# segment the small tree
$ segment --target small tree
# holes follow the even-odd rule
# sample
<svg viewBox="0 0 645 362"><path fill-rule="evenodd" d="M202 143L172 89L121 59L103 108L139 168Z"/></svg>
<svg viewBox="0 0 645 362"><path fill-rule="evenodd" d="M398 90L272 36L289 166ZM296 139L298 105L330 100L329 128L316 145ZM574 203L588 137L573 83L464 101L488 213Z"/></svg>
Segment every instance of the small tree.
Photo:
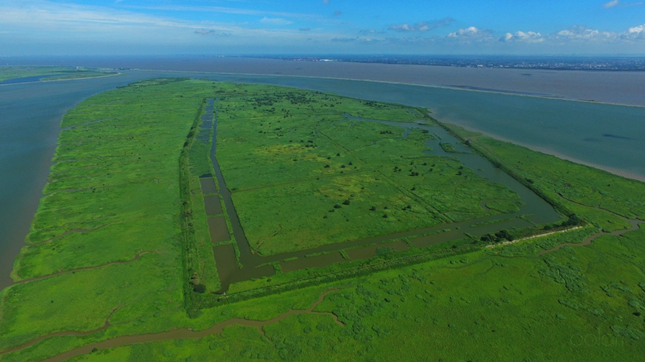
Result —
<svg viewBox="0 0 645 362"><path fill-rule="evenodd" d="M206 286L203 284L197 284L193 289L195 292L200 293L202 294L206 292Z"/></svg>

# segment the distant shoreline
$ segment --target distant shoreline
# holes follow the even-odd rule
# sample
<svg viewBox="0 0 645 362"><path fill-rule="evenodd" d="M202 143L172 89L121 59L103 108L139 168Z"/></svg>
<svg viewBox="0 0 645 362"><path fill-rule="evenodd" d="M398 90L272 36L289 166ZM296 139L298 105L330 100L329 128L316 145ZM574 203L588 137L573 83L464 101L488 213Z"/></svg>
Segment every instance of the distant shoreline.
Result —
<svg viewBox="0 0 645 362"><path fill-rule="evenodd" d="M511 91L488 89L478 89L475 87L468 88L465 86L458 86L436 85L400 82L369 79L352 78L330 77L326 76L298 75L259 73L223 72L215 72L184 70L169 70L170 72L187 73L206 73L228 75L261 76L281 77L325 79L338 80L368 82L423 87L475 92L505 95L510 96L526 97L564 101L586 103L624 107L645 108L645 105L638 105L622 103L616 103L600 101L560 97L554 95L550 96L546 95L528 94L518 91ZM131 69L127 71L144 72L159 72L159 70L153 69Z"/></svg>
<svg viewBox="0 0 645 362"><path fill-rule="evenodd" d="M145 70L251 75L310 77L325 79L339 79L448 88L452 89L493 92L503 94L534 96L564 100L613 105L645 107L645 99L640 95L645 94L645 71L575 70L555 70L536 68L526 68L465 67L438 65L367 63L340 61L305 61L250 57L207 57L201 56L161 57L82 57L13 59L14 65L80 65L96 68L110 68L116 71Z"/></svg>
<svg viewBox="0 0 645 362"><path fill-rule="evenodd" d="M599 71L616 72L645 72L645 55L623 56L584 56L506 55L436 55L430 56L424 55L385 54L383 55L277 55L254 55L226 56L230 58L245 58L266 59L301 62L336 62L370 64L431 66L461 68L480 68L526 70L583 71L595 72ZM616 60L623 60L623 63L616 63Z"/></svg>

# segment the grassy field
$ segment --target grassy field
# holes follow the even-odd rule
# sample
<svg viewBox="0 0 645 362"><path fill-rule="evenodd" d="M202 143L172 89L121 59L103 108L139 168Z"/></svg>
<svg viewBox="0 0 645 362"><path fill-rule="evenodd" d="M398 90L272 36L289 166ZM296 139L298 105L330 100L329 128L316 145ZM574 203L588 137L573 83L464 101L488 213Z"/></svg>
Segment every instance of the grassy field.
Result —
<svg viewBox="0 0 645 362"><path fill-rule="evenodd" d="M486 251L375 274L349 282L328 285L326 289L331 292L311 313L304 311L277 321L260 323L256 326L231 325L222 331L198 338L183 338L105 349L77 358L72 361L213 361L217 360L238 361L258 360L281 361L415 361L444 360L467 361L506 360L639 361L645 350L642 310L645 299L643 264L645 232L639 230L620 237L603 237L588 247L570 247L539 257L525 244L512 245L492 251ZM549 236L534 241L546 245L578 241L585 232ZM315 304L312 292L324 293L325 289L299 290L308 304L292 307L303 311ZM218 308L220 314L238 316L240 305ZM254 301L260 307L271 308L275 300L258 299ZM279 314L270 312L260 316L245 315L249 319L259 318L266 320ZM292 303L294 292L279 295L287 304Z"/></svg>
<svg viewBox="0 0 645 362"><path fill-rule="evenodd" d="M0 82L12 79L39 76L49 76L41 81L65 80L72 79L88 78L102 76L119 74L117 72L93 70L85 68L57 67L50 66L0 66Z"/></svg>
<svg viewBox="0 0 645 362"><path fill-rule="evenodd" d="M262 255L272 255L324 245L411 230L517 210L518 196L503 185L489 182L464 166L456 159L425 154L428 148L424 142L434 137L426 130L386 124L375 121L392 121L436 125L433 120L419 110L401 106L356 100L322 93L247 85L220 92L217 157L228 187L233 193L233 200L251 247ZM480 206L485 200L497 200L498 206L485 209Z"/></svg>
<svg viewBox="0 0 645 362"><path fill-rule="evenodd" d="M468 238L425 250L449 256L363 275L200 310L192 308L210 295L191 291L196 279L214 291L218 285L198 176L214 171L206 158L211 143L197 140L206 99L218 98L218 157L237 206L253 207L291 222L301 229L333 230L338 240L360 236L361 230L323 227L330 218L340 225L372 225L381 233L400 227L384 219L396 220L407 225L441 223L474 213L485 214L481 201L494 213L512 212L517 198L507 190L479 178L454 160L423 154L425 133L411 131L404 140L402 128L380 123L347 119L346 115L390 121L433 122L416 110L317 93L254 85L236 85L190 80L171 79L141 82L85 100L65 116L52 171L26 244L15 264L13 276L18 283L0 292L0 362L70 359L74 361L243 361L260 359L274 361L581 360L639 361L645 352L645 229L635 224L644 218L645 184L452 127L452 131L470 140L474 148L548 199L553 199L588 223L579 228L556 227L553 234L486 249ZM290 279L306 279L317 275L314 268L239 283L237 291ZM332 266L336 271L397 261L384 252L375 258ZM261 220L247 217L247 228L272 235L288 222L263 228ZM289 113L311 120L311 128L297 125ZM319 206L324 213L310 213L304 202ZM461 248L477 251L451 256L450 252ZM265 242L267 254L282 246ZM370 219L371 207L379 208L376 220ZM378 154L374 141L388 151ZM432 209L419 200L434 200ZM411 247L407 253L414 257L419 250Z"/></svg>
<svg viewBox="0 0 645 362"><path fill-rule="evenodd" d="M130 329L155 330L172 328L178 319L186 319L183 291L185 267L183 263L179 163L180 154L201 111L204 98L212 93L211 82L162 80L135 84L122 89L101 94L84 101L65 116L49 180L24 248L16 260L13 275L16 285L3 290L0 326L0 350L27 342L38 336L67 330L88 331L104 326L107 320L123 332Z"/></svg>
<svg viewBox="0 0 645 362"><path fill-rule="evenodd" d="M203 338L169 340L104 350L79 358L74 361L107 361L118 356L125 361L218 360L245 361L255 359L286 361L342 361L513 360L638 361L645 352L645 332L643 316L645 301L645 231L642 227L618 236L604 235L585 246L575 246L599 230L591 225L581 229L528 240L505 246L401 269L381 272L349 282L328 285L326 290L333 291L313 311L333 313L344 326L339 325L331 315L303 313L257 327L232 326ZM502 154L531 159L541 171L534 174L536 185L551 185L558 183L586 186L577 175L563 176L558 169L577 169L600 183L609 182L617 193L629 192L637 195L645 191L645 185L584 166L578 165L479 135L468 134L469 139L485 145L489 153L510 164ZM595 215L596 203L576 209L582 215ZM614 209L610 207L600 215L613 213L631 204L638 199ZM558 245L569 243L573 245L542 254Z"/></svg>

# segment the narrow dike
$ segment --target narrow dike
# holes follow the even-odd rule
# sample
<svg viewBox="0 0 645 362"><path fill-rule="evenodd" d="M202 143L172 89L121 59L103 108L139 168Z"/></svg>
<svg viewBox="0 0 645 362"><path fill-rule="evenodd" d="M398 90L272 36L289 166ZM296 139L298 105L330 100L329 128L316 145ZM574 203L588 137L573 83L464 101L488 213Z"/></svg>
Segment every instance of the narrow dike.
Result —
<svg viewBox="0 0 645 362"><path fill-rule="evenodd" d="M181 211L180 215L182 235L182 242L183 280L186 281L190 280L194 271L199 269L199 255L197 249L197 243L196 239L191 198L191 174L189 160L189 156L190 150L197 136L197 131L200 121L200 116L205 110L205 105L211 106L213 99L205 99L202 103L196 115L192 125L187 135L186 140L181 151L178 164L179 168L179 189L181 205ZM183 282L184 307L189 315L195 311L194 295L191 283Z"/></svg>

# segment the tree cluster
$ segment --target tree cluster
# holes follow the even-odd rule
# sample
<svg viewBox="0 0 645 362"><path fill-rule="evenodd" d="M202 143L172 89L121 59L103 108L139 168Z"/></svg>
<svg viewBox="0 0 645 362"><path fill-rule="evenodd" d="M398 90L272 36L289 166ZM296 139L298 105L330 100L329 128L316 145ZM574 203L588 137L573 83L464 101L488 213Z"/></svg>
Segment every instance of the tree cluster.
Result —
<svg viewBox="0 0 645 362"><path fill-rule="evenodd" d="M514 239L512 235L506 230L501 230L494 234L490 233L482 236L479 240L486 242L501 242L505 240L509 241L513 241Z"/></svg>

